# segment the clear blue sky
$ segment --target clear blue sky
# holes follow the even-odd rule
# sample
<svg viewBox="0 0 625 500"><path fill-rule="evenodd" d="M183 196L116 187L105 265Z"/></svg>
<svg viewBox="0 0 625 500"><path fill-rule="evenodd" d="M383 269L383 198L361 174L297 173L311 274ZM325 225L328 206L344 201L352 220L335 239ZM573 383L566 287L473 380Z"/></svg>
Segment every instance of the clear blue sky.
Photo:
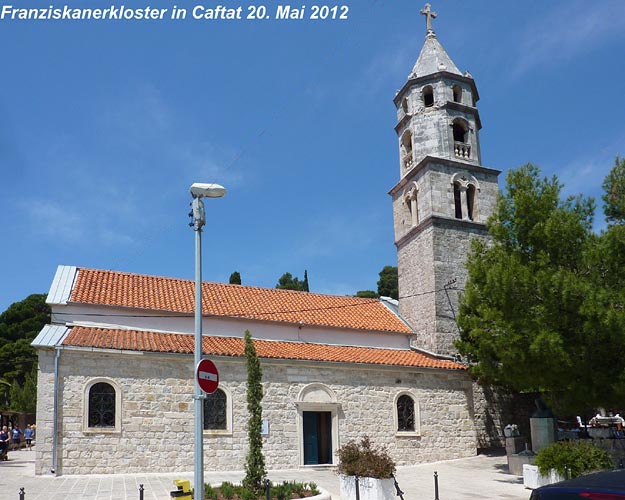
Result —
<svg viewBox="0 0 625 500"><path fill-rule="evenodd" d="M47 293L58 263L192 279L194 271L193 231L188 226L189 185L194 182L218 182L229 188L226 198L206 201L208 223L205 234L204 279L224 282L237 269L246 284L272 287L285 270L301 277L307 268L312 291L344 295L375 287L381 267L396 263L389 190L398 180L399 168L393 96L406 80L424 41L425 19L418 13L424 4L413 0L344 0L349 7L348 21L196 21L0 21L2 72L0 98L0 142L1 192L0 311L31 293ZM433 3L437 36L459 69L471 71L480 93L481 146L484 165L503 170L499 185L504 186L505 171L531 161L565 182L568 192L600 196L601 181L618 155L625 155L625 4L622 0L522 2L447 0ZM174 0L66 1L72 7L111 6L173 8ZM65 5L54 0L0 0L0 4L24 7ZM263 2L223 0L226 6L246 6ZM279 3L298 6L309 1L286 0ZM264 2L271 14L279 2ZM202 2L177 2L188 9Z"/></svg>

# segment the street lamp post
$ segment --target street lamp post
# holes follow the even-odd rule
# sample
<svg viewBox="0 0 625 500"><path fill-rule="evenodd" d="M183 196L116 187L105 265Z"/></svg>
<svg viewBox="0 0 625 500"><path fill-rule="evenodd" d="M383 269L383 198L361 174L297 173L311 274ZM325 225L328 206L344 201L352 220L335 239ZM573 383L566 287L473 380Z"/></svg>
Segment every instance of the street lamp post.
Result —
<svg viewBox="0 0 625 500"><path fill-rule="evenodd" d="M202 228L205 224L205 214L203 198L220 198L226 194L226 189L218 184L193 183L189 191L193 197L192 206L193 227L195 232L195 319L194 372L194 494L195 500L203 500L204 481L203 458L203 401L202 392L196 377L197 367L202 358L202 270L201 247L201 236Z"/></svg>

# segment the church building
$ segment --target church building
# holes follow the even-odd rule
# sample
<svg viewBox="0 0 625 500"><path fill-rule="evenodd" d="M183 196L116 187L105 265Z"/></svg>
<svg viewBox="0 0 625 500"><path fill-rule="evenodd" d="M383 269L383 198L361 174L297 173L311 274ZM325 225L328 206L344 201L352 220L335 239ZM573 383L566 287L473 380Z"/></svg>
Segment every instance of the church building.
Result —
<svg viewBox="0 0 625 500"><path fill-rule="evenodd" d="M336 465L339 446L368 435L373 443L385 446L399 466L475 455L481 430L476 422L474 388L465 366L453 359L459 291L467 277L464 265L471 239L486 237L485 221L495 207L498 171L481 166L477 88L469 72L460 72L439 42L431 24L435 13L425 4L426 36L423 48L402 89L395 95L399 157L399 181L391 190L399 275L399 300L360 298L205 282L202 286L203 355L216 363L220 378L218 391L204 399L204 465L211 470L243 470L247 446L246 366L243 336L250 331L263 369L263 449L268 469ZM194 317L194 281L68 266L58 266L47 300L52 308L52 319L33 342L39 355L36 472L62 474L186 471L193 469Z"/></svg>

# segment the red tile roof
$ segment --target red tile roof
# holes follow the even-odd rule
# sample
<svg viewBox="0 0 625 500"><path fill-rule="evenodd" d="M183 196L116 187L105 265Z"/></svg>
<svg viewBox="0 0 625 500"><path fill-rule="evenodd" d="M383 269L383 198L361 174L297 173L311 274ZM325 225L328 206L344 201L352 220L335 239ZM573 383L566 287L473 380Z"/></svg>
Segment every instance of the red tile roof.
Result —
<svg viewBox="0 0 625 500"><path fill-rule="evenodd" d="M203 299L203 315L284 322L352 329L395 332L409 334L414 333L401 319L378 300L256 287L205 282L202 287ZM70 302L164 311L179 313L192 313L194 309L194 281L136 274L80 268L70 298Z"/></svg>
<svg viewBox="0 0 625 500"><path fill-rule="evenodd" d="M438 358L412 350L406 350L304 343L279 341L254 340L258 356L262 358L354 363L395 366L460 370L466 370L465 366L455 362ZM92 327L74 326L63 341L63 346L68 346L167 353L178 353L191 354L194 350L194 336L185 334L173 334L131 330L108 329ZM203 336L203 352L207 355L240 357L244 356L244 340L240 338Z"/></svg>

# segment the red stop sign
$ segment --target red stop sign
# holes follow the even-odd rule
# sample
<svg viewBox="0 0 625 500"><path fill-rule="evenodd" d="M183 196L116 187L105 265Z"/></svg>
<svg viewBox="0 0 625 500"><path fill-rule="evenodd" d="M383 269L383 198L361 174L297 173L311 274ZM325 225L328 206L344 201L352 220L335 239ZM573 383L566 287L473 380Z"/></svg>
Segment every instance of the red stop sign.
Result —
<svg viewBox="0 0 625 500"><path fill-rule="evenodd" d="M203 359L198 364L196 370L196 378L200 387L205 393L210 394L214 393L217 390L219 382L219 375L216 366L211 360Z"/></svg>

